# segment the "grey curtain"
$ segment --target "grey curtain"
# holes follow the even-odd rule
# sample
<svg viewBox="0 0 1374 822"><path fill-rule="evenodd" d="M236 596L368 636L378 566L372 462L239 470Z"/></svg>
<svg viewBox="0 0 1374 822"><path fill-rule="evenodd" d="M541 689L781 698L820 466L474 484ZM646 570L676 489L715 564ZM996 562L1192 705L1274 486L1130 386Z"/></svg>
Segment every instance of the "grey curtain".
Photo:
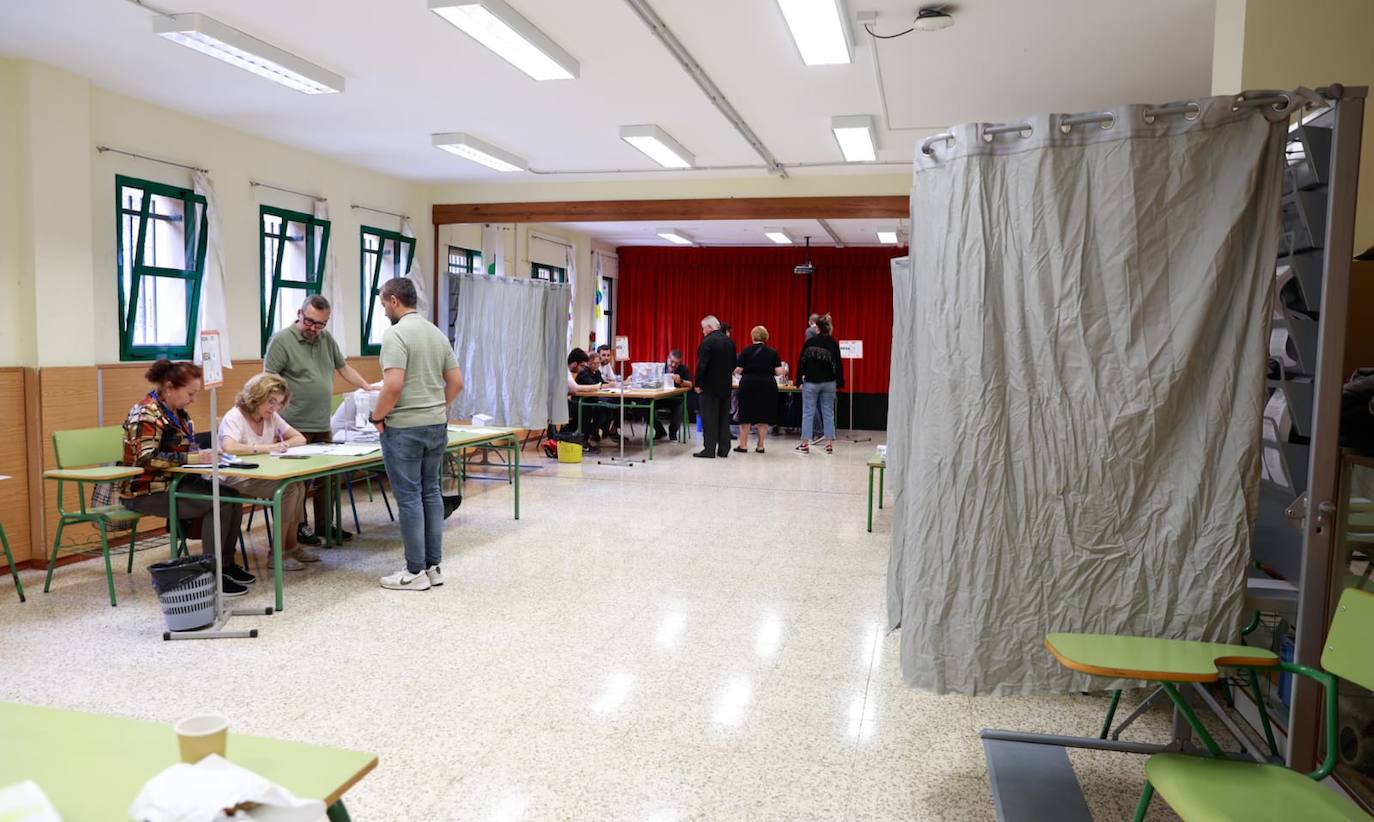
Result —
<svg viewBox="0 0 1374 822"><path fill-rule="evenodd" d="M902 671L908 683L937 692L1012 694L1104 687L1106 682L1069 673L1043 649L1046 632L1072 631L1234 641L1238 630L1260 465L1259 442L1276 247L1286 112L1233 109L1230 97L1199 100L1196 117L1147 115L1144 105L1116 108L1110 125L1065 125L1058 114L1029 118L1029 130L987 138L979 124L960 126L928 155L918 148L912 189L910 267L894 266L894 326L888 456L895 497L889 589L890 628L900 626Z"/></svg>
<svg viewBox="0 0 1374 822"><path fill-rule="evenodd" d="M453 287L459 288L458 305L454 323L455 354L465 378L465 389L451 407L453 417L468 418L479 413L492 415L498 425L542 429L549 421L560 425L568 420L564 374L564 343L570 294L569 286L522 278L495 277L483 274L465 274L452 277Z"/></svg>

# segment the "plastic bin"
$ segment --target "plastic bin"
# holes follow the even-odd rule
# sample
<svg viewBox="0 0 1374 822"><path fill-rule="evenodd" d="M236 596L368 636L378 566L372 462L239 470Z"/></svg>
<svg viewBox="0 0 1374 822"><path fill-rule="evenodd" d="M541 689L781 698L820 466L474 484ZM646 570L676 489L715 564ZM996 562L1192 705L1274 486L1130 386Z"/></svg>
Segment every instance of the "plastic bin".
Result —
<svg viewBox="0 0 1374 822"><path fill-rule="evenodd" d="M574 442L560 441L557 446L558 454L558 461L561 463L581 463L583 458L583 449L581 445Z"/></svg>
<svg viewBox="0 0 1374 822"><path fill-rule="evenodd" d="M214 558L199 556L179 559L152 565L149 569L168 630L173 631L195 630L212 624L216 617Z"/></svg>

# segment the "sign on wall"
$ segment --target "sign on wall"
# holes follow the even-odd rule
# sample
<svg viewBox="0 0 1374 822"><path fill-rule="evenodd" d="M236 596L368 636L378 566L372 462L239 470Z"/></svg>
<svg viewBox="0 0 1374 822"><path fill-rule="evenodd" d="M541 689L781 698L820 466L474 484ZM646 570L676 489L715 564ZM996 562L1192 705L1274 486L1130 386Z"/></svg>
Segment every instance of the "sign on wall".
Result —
<svg viewBox="0 0 1374 822"><path fill-rule="evenodd" d="M220 333L216 330L203 330L199 332L200 338L201 364L203 372L202 384L204 388L216 388L223 385L223 369L220 342Z"/></svg>

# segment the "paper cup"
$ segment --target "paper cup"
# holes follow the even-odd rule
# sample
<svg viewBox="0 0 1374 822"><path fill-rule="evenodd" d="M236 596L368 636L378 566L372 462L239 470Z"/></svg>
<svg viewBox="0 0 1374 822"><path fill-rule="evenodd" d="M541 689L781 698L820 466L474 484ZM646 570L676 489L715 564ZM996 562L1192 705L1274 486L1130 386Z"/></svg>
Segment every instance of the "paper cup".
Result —
<svg viewBox="0 0 1374 822"><path fill-rule="evenodd" d="M193 765L212 753L224 757L226 750L228 720L222 713L211 712L192 716L177 722L174 726L178 739L182 761Z"/></svg>

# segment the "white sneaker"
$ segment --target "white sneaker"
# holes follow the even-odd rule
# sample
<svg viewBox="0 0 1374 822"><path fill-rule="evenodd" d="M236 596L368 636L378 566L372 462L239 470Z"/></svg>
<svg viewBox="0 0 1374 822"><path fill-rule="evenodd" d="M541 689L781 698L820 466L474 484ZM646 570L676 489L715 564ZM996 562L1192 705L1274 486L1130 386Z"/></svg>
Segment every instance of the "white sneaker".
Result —
<svg viewBox="0 0 1374 822"><path fill-rule="evenodd" d="M426 573L431 587L437 587L444 585L444 579L439 564L426 569Z"/></svg>
<svg viewBox="0 0 1374 822"><path fill-rule="evenodd" d="M381 587L393 590L416 591L427 591L431 586L430 580L424 572L412 574L405 569L396 573L387 576L380 579Z"/></svg>

